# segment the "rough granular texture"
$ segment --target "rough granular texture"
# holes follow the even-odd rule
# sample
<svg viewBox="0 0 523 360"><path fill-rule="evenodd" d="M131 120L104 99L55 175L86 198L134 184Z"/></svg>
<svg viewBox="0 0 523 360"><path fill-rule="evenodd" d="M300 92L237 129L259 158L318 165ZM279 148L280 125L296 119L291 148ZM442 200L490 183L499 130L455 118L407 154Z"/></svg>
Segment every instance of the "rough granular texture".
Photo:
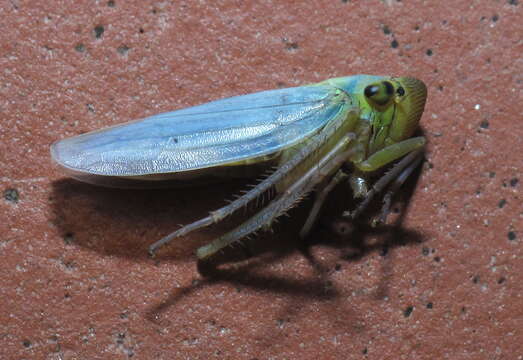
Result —
<svg viewBox="0 0 523 360"><path fill-rule="evenodd" d="M522 1L340 1L146 1L128 0L59 2L39 0L12 0L0 2L0 194L0 290L0 359L375 359L522 359L523 323L523 254L522 161L523 47L521 27ZM406 187L413 194L393 227L353 232L341 240L325 225L304 245L296 237L307 210L294 210L274 231L247 243L254 256L246 261L236 249L235 262L197 271L194 250L239 221L239 217L184 238L152 260L146 256L147 246L166 234L220 206L247 185L244 181L184 190L122 190L98 188L70 180L51 164L48 146L55 140L98 128L223 97L267 89L305 84L358 73L416 76L428 84L429 98L421 126L429 142L426 162L417 183Z"/></svg>

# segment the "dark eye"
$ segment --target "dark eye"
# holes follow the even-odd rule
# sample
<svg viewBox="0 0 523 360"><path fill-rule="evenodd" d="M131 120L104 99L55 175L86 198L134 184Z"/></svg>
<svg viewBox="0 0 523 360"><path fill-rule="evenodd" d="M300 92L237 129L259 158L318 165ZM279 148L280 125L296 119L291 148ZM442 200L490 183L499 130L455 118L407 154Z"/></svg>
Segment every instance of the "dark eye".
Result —
<svg viewBox="0 0 523 360"><path fill-rule="evenodd" d="M405 95L405 91L403 87L400 86L396 91L396 92L399 96L403 96Z"/></svg>
<svg viewBox="0 0 523 360"><path fill-rule="evenodd" d="M379 86L375 85L370 85L365 88L364 93L366 97L371 98L379 93L380 89Z"/></svg>
<svg viewBox="0 0 523 360"><path fill-rule="evenodd" d="M368 99L369 103L378 106L382 106L387 104L392 99L394 92L394 86L388 81L384 81L376 83L367 86L364 90L364 96Z"/></svg>

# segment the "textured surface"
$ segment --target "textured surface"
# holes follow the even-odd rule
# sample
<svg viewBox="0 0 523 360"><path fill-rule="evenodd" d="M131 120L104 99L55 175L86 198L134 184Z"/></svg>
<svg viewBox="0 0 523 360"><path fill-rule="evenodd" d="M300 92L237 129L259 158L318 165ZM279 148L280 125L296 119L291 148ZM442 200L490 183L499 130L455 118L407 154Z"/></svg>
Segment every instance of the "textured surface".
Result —
<svg viewBox="0 0 523 360"><path fill-rule="evenodd" d="M521 28L523 5L519 0L434 2L422 1L353 1L275 2L203 1L170 2L126 1L45 1L1 0L0 5L0 157L2 164L0 175L0 267L0 358L42 358L53 359L122 358L355 359L523 359L522 247L523 225L521 158L523 83ZM425 80L430 92L422 125L430 143L427 161L400 227L386 232L358 232L345 241L335 240L327 231L304 252L295 238L305 211L299 209L276 227L276 233L253 241L257 257L210 271L213 277L205 278L197 270L193 250L210 240L235 221L193 234L155 260L147 259L146 246L182 223L198 218L244 187L245 182L183 190L130 191L102 189L68 180L50 164L48 148L54 140L124 121L241 93L302 84L358 73L409 75Z"/></svg>

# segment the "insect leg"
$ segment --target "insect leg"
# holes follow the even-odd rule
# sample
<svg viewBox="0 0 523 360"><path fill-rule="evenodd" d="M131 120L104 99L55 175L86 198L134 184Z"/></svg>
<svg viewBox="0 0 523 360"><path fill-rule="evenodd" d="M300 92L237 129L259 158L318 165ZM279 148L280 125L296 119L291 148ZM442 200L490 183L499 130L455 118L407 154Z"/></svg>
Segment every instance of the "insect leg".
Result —
<svg viewBox="0 0 523 360"><path fill-rule="evenodd" d="M320 182L338 168L345 162L351 151L342 151L354 136L344 136L334 148L321 159L318 164L310 168L305 175L300 178L264 208L251 218L233 230L220 237L209 244L202 247L197 250L197 256L201 259L206 259L225 247L230 245L236 242L261 228L266 228L270 226L275 219L283 214L298 202Z"/></svg>
<svg viewBox="0 0 523 360"><path fill-rule="evenodd" d="M391 145L387 146L371 155L366 160L359 163L355 163L355 166L360 170L366 172L374 171L416 150L421 149L425 146L426 141L425 137L413 137Z"/></svg>
<svg viewBox="0 0 523 360"><path fill-rule="evenodd" d="M294 192L285 192L277 199L273 201L251 218L233 230L213 241L209 244L199 248L197 251L198 258L203 259L208 258L220 250L253 233L263 227L268 227L274 219L290 208L304 196L306 192L304 186L299 189L294 189Z"/></svg>
<svg viewBox="0 0 523 360"><path fill-rule="evenodd" d="M321 189L316 191L316 197L313 206L305 223L299 234L301 238L305 238L308 234L313 226L326 199L328 194L330 193L335 186L348 177L349 176L340 169L336 174L330 181L326 186Z"/></svg>
<svg viewBox="0 0 523 360"><path fill-rule="evenodd" d="M268 190L285 176L290 171L302 161L305 156L302 151L261 182L255 187L231 203L212 212L206 217L184 226L176 231L166 236L153 244L149 248L149 252L152 256L158 248L176 238L181 237L195 230L217 223L226 217L245 206L250 202L258 197ZM321 146L317 142L313 142L314 145ZM311 151L313 151L318 147L314 147Z"/></svg>
<svg viewBox="0 0 523 360"><path fill-rule="evenodd" d="M423 155L423 148L413 151L406 156L399 162L393 166L391 170L381 177L373 186L365 198L358 206L354 211L350 212L348 211L344 212L343 217L349 217L354 219L360 215L366 208L376 194L384 190L385 187L392 181L398 177L400 173L419 157Z"/></svg>
<svg viewBox="0 0 523 360"><path fill-rule="evenodd" d="M398 176L394 181L384 196L383 201L383 205L381 210L380 215L373 223L373 225L377 225L385 222L387 217L390 212L391 201L393 197L397 191L403 184L411 174L419 165L423 158L423 152L420 152L417 157L413 160L411 164L406 167Z"/></svg>
<svg viewBox="0 0 523 360"><path fill-rule="evenodd" d="M290 172L308 156L328 141L332 134L338 130L336 123L334 126L328 127L310 138L307 144L295 155L281 166L276 171L245 194L229 204L212 212L206 217L196 221L183 227L152 244L149 248L149 253L152 257L156 250L176 238L181 237L193 231L213 224L218 222L245 206L251 201L257 198L286 176ZM349 134L350 139L354 138L355 134Z"/></svg>

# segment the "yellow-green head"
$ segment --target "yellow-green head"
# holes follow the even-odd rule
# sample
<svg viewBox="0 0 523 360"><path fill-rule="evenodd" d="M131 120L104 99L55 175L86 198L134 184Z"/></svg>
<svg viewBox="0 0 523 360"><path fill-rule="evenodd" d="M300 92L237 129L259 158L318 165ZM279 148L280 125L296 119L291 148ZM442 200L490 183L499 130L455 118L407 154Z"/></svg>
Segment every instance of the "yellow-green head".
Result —
<svg viewBox="0 0 523 360"><path fill-rule="evenodd" d="M373 153L384 147L411 137L416 129L424 109L427 95L427 89L424 83L417 79L409 77L397 77L362 75L331 79L326 82L343 90L356 99L361 110L361 117L369 121L371 126L372 132L369 145L369 153Z"/></svg>

